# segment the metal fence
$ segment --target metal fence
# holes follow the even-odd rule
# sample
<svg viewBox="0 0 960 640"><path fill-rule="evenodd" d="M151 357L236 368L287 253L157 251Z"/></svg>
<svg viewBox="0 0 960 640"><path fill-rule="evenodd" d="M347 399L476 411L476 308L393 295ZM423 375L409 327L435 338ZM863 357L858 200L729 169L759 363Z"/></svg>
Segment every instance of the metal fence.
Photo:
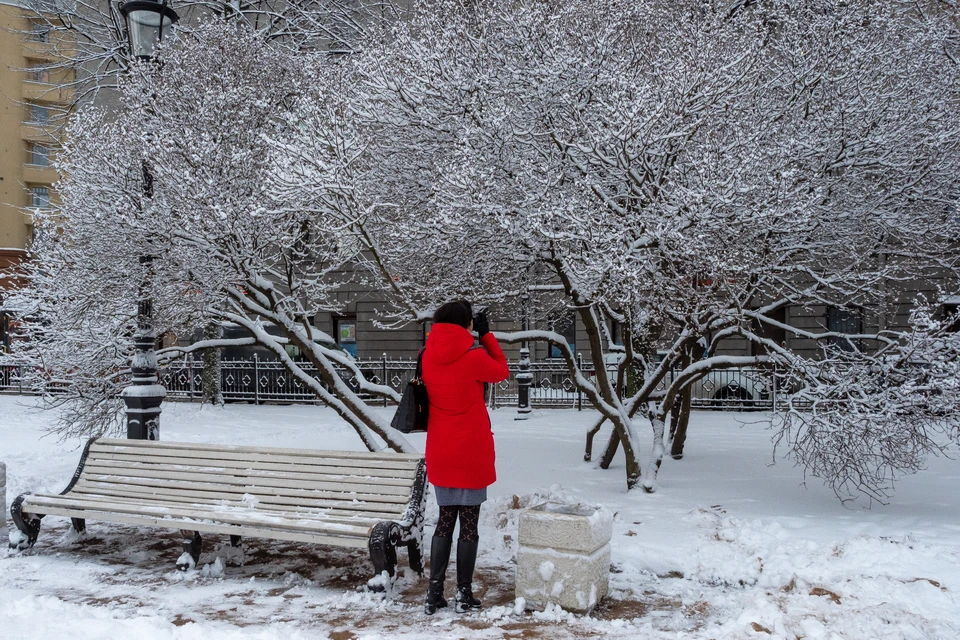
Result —
<svg viewBox="0 0 960 640"><path fill-rule="evenodd" d="M222 398L227 402L278 403L319 403L318 398L303 381L294 376L281 362L256 359L221 361L220 381ZM692 386L692 407L708 409L770 409L777 405L777 381L770 371L756 368L734 368L711 372ZM588 403L571 378L563 362L544 361L531 363L529 371L532 376L530 403L533 408L581 408ZM168 364L160 370L160 381L167 390L167 397L188 400L199 400L203 395L202 361L188 357ZM386 384L399 393L414 375L415 360L393 360L384 358L358 361L357 365L367 380L376 384ZM488 386L488 403L493 407L517 406L519 393L516 375L520 372L519 362L510 362L508 380ZM22 394L30 390L23 387L20 365L0 363L0 393ZM357 392L357 381L348 371L341 370L341 378ZM298 363L305 373L319 380L320 376L311 363ZM581 362L581 370L589 379L594 377L593 367ZM389 400L368 396L364 398L387 405ZM673 379L672 372L661 385L661 389ZM616 375L612 368L609 375Z"/></svg>
<svg viewBox="0 0 960 640"><path fill-rule="evenodd" d="M0 364L0 393L15 394L22 394L24 390L22 385L21 366L14 364Z"/></svg>
<svg viewBox="0 0 960 640"><path fill-rule="evenodd" d="M280 362L255 359L222 361L220 378L222 398L227 402L280 403L315 403L320 401L305 383L296 377ZM757 409L772 408L776 400L774 378L769 371L755 368L735 368L712 372L692 386L692 407L713 409ZM574 383L564 363L554 361L532 362L529 370L533 377L530 392L530 405L535 408L583 408L585 397ZM189 357L170 364L160 371L160 382L166 387L169 398L198 399L203 396L202 363ZM414 375L415 360L393 360L385 358L357 361L357 366L369 382L387 385L399 393ZM517 406L519 393L516 375L520 372L519 362L511 362L509 379L488 387L488 402L492 407ZM356 391L358 381L348 372L342 369L340 377ZM319 380L319 375L311 363L298 363L304 372ZM581 362L581 371L589 378L594 377L593 367ZM669 374L660 388L672 381L673 374ZM375 398L378 403L389 404L385 398Z"/></svg>
<svg viewBox="0 0 960 640"><path fill-rule="evenodd" d="M255 359L249 360L225 360L220 363L220 389L223 399L228 402L281 403L304 403L319 402L318 398L305 382L295 376L280 361ZM160 383L166 387L168 397L188 399L200 399L203 395L202 362L188 357L165 366L160 371ZM382 359L378 360L360 361L356 363L366 379L375 384L386 384L400 393L405 384L413 377L416 361ZM345 369L340 371L340 377L355 391L359 391L357 379ZM305 373L318 380L321 376L310 362L299 362L299 366Z"/></svg>

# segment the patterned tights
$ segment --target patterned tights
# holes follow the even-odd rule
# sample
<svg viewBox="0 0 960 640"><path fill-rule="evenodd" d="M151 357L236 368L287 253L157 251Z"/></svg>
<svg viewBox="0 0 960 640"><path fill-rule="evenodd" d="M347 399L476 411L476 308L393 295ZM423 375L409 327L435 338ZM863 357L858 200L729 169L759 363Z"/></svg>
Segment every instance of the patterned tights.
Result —
<svg viewBox="0 0 960 640"><path fill-rule="evenodd" d="M443 538L452 538L458 515L460 523L459 540L469 542L478 541L479 537L478 530L480 505L453 505L449 506L441 506L438 521L434 535Z"/></svg>

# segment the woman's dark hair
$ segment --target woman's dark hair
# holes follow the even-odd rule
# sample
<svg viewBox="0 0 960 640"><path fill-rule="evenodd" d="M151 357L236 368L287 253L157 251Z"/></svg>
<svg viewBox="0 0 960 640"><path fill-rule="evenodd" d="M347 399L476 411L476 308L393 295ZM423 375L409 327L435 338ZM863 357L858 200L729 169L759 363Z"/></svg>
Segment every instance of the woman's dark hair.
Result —
<svg viewBox="0 0 960 640"><path fill-rule="evenodd" d="M445 303L438 308L435 312L433 318L433 323L447 323L459 325L464 328L468 328L472 320L473 315L471 303L465 300L457 300Z"/></svg>

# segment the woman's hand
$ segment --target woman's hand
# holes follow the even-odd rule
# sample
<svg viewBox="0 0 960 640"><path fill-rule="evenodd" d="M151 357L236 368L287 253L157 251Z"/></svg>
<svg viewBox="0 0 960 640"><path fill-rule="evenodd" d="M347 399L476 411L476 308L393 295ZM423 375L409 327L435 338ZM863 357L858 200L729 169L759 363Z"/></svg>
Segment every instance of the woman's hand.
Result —
<svg viewBox="0 0 960 640"><path fill-rule="evenodd" d="M481 311L476 314L473 324L474 328L477 332L480 339L486 334L489 333L489 323L485 311Z"/></svg>

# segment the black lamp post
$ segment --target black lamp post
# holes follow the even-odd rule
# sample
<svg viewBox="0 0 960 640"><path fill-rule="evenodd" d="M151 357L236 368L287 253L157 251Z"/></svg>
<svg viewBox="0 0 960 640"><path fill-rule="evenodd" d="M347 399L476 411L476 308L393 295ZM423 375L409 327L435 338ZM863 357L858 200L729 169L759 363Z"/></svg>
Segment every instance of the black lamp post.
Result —
<svg viewBox="0 0 960 640"><path fill-rule="evenodd" d="M137 330L134 336L135 352L131 362L131 384L123 390L122 397L126 406L128 439L159 440L159 416L161 412L161 405L166 393L165 388L159 383L157 359L155 352L156 333L153 324L153 306L148 287L149 278L145 278L139 293L137 320ZM126 20L130 55L142 60L153 61L160 44L178 20L176 12L167 4L148 0L132 0L120 6L119 10ZM143 202L153 197L153 176L148 163L145 159L141 166L143 177ZM146 255L140 257L140 263L148 273L154 257Z"/></svg>
<svg viewBox="0 0 960 640"><path fill-rule="evenodd" d="M534 376L531 371L529 340L524 339L520 350L519 371L516 376L518 387L518 410L515 420L526 420L531 412L530 399L530 390ZM522 296L522 331L530 331L529 314L529 306L530 296L526 291Z"/></svg>

